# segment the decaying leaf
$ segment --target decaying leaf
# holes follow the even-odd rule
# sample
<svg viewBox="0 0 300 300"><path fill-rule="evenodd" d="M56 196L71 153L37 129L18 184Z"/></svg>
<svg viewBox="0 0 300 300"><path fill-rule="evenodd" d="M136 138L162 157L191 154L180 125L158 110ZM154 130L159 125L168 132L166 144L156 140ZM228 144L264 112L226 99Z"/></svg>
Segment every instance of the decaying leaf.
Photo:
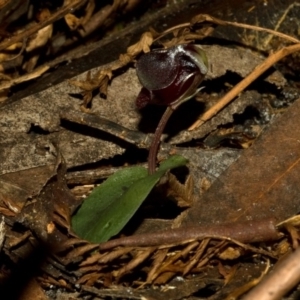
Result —
<svg viewBox="0 0 300 300"><path fill-rule="evenodd" d="M38 195L46 183L56 172L56 165L48 165L34 168L30 168L26 170L0 175L0 207L7 207L14 214L20 213L22 209L27 202L27 200Z"/></svg>
<svg viewBox="0 0 300 300"><path fill-rule="evenodd" d="M222 175L211 187L206 193L201 201L196 204L190 212L186 222L200 222L204 224L216 223L221 223L227 221L250 219L255 220L270 216L275 217L279 220L283 220L293 215L299 211L300 205L299 198L298 181L300 154L298 144L298 137L297 133L294 129L298 126L299 120L298 116L300 108L300 101L298 100L280 117L275 121L269 129L265 131L261 137L227 170Z"/></svg>
<svg viewBox="0 0 300 300"><path fill-rule="evenodd" d="M181 44L190 43L194 42L198 40L201 40L206 37L212 34L213 28L212 26L208 26L206 27L200 28L197 30L191 30L191 28L184 28L177 30L179 31L174 31L174 38L168 41L164 41L163 40L162 45L166 48Z"/></svg>
<svg viewBox="0 0 300 300"><path fill-rule="evenodd" d="M53 26L51 25L49 25L39 30L35 36L28 41L26 48L25 48L27 52L30 52L45 45L51 37L52 36Z"/></svg>
<svg viewBox="0 0 300 300"><path fill-rule="evenodd" d="M48 69L49 71L50 66L46 65L43 65L43 66L37 68L30 73L8 81L2 82L0 85L0 89L1 91L9 88L17 84L31 80L40 76L46 72Z"/></svg>
<svg viewBox="0 0 300 300"><path fill-rule="evenodd" d="M67 24L71 30L76 30L81 24L81 20L74 15L75 14L66 14L64 18Z"/></svg>
<svg viewBox="0 0 300 300"><path fill-rule="evenodd" d="M110 69L105 69L97 72L92 77L91 72L87 72L86 79L85 81L71 80L69 80L69 83L80 88L80 89L84 91L82 92L84 101L82 106L86 108L91 101L92 99L92 93L95 89L99 89L100 95L106 98L108 85L112 77L112 70Z"/></svg>
<svg viewBox="0 0 300 300"><path fill-rule="evenodd" d="M192 176L188 176L184 184L181 184L174 175L170 173L169 175L168 188L168 194L166 195L173 197L176 201L179 207L190 207L192 204L194 200L193 195L194 182Z"/></svg>
<svg viewBox="0 0 300 300"><path fill-rule="evenodd" d="M112 77L112 72L121 68L125 66L134 60L137 55L143 52L146 53L150 51L150 47L153 41L153 37L151 32L147 32L142 35L140 40L135 44L131 46L127 49L127 53L120 55L119 60L113 63L108 69L104 69L98 72L92 77L91 76L90 72L87 73L87 77L85 81L77 81L71 80L69 81L71 84L81 88L83 91L82 93L84 98L83 107L85 109L92 99L92 93L90 93L96 89L99 89L100 95L106 96L107 92L107 88L108 84Z"/></svg>
<svg viewBox="0 0 300 300"><path fill-rule="evenodd" d="M238 247L232 247L230 246L225 249L225 250L218 254L218 257L223 260L232 260L236 259L242 255L243 251L244 250Z"/></svg>
<svg viewBox="0 0 300 300"><path fill-rule="evenodd" d="M65 170L64 162L59 161L57 165L57 173L48 180L44 185L41 192L31 200L27 202L22 211L17 215L16 220L36 234L41 241L53 246L59 244L62 240L67 238L66 236L62 235L58 229L61 225L65 230L69 230L71 212L77 205L75 199L68 189L64 178Z"/></svg>
<svg viewBox="0 0 300 300"><path fill-rule="evenodd" d="M134 58L139 54L142 52L146 53L150 51L150 46L152 45L153 41L153 37L151 32L146 32L142 34L140 41L133 45L127 48L127 54L133 58Z"/></svg>

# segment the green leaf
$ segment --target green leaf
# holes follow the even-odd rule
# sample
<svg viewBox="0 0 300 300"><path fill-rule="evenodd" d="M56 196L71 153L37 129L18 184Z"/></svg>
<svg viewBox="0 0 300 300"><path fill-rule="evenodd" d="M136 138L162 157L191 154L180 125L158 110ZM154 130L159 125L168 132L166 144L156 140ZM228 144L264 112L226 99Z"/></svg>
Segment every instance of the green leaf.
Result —
<svg viewBox="0 0 300 300"><path fill-rule="evenodd" d="M76 213L72 218L72 227L75 233L82 238L94 243L99 243L104 242L113 236L119 233L134 214L139 207L159 180L165 173L169 169L185 165L188 161L180 155L174 155L161 164L157 172L149 176L147 169L142 167L131 167L117 172L111 176L103 183L93 190L91 194L83 203Z"/></svg>

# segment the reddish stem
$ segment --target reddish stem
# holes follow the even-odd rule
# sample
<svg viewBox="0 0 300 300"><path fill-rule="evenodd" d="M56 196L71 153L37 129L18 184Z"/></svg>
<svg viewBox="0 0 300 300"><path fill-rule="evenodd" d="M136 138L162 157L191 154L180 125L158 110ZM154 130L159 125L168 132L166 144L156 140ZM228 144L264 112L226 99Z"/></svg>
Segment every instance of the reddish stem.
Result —
<svg viewBox="0 0 300 300"><path fill-rule="evenodd" d="M203 239L209 237L225 237L233 239L243 243L247 243L262 242L278 240L281 236L280 232L277 230L276 225L277 221L272 218L265 218L267 219L259 220L238 222L223 224L217 224L202 226L190 226L173 229L170 229L158 232L133 235L132 236L115 239L105 242L99 245L100 250L108 250L118 246L136 247L153 246L157 246L180 243L186 241Z"/></svg>
<svg viewBox="0 0 300 300"><path fill-rule="evenodd" d="M160 141L162 134L167 122L172 114L174 110L171 106L168 106L166 110L161 118L159 123L156 129L151 145L149 150L148 163L148 171L150 175L154 173L156 168L156 159L160 142Z"/></svg>

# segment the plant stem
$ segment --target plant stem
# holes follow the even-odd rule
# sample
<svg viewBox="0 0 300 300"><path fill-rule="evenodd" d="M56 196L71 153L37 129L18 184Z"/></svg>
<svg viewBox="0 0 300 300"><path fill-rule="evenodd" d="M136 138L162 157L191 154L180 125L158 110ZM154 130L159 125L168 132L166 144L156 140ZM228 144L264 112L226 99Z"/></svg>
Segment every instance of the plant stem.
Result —
<svg viewBox="0 0 300 300"><path fill-rule="evenodd" d="M168 106L166 110L161 118L159 123L156 129L151 145L149 150L148 163L148 171L150 175L154 173L156 168L156 159L160 142L160 141L162 134L167 122L172 114L174 110L171 106Z"/></svg>
<svg viewBox="0 0 300 300"><path fill-rule="evenodd" d="M184 241L200 240L209 237L213 238L216 237L220 237L232 239L244 243L249 243L278 240L282 235L277 229L276 225L277 221L273 218L266 218L261 220L243 221L229 223L206 225L189 226L164 230L159 232L140 234L114 239L100 244L99 246L100 250L108 250L119 246L134 247L145 247L178 244L184 243Z"/></svg>

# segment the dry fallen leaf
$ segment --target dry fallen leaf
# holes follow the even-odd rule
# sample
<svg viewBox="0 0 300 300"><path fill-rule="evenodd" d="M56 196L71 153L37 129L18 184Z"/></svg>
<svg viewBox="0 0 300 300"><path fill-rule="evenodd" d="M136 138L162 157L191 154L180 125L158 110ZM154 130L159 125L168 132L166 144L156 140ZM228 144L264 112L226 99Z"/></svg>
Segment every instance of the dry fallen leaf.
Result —
<svg viewBox="0 0 300 300"><path fill-rule="evenodd" d="M299 193L300 155L299 139L297 129L299 125L300 101L298 100L281 116L267 129L263 133L254 143L252 147L244 151L238 160L229 167L213 184L203 197L190 209L189 214L185 223L210 224L222 223L227 221L250 220L255 220L270 217L274 217L281 221L292 216L299 211L300 207Z"/></svg>
<svg viewBox="0 0 300 300"><path fill-rule="evenodd" d="M81 24L81 20L74 15L69 13L64 16L64 18L67 24L71 30L76 30Z"/></svg>
<svg viewBox="0 0 300 300"><path fill-rule="evenodd" d="M51 165L52 164L33 168L29 168L25 170L14 172L9 173L0 175L0 207L6 207L15 214L19 214L26 203L28 199L38 195L46 183L56 172L56 168L55 164Z"/></svg>
<svg viewBox="0 0 300 300"><path fill-rule="evenodd" d="M174 175L170 173L169 175L168 186L168 190L167 188L168 194L166 195L175 199L179 207L190 207L194 201L193 197L193 193L194 183L192 176L188 176L184 184L181 184L178 180Z"/></svg>

